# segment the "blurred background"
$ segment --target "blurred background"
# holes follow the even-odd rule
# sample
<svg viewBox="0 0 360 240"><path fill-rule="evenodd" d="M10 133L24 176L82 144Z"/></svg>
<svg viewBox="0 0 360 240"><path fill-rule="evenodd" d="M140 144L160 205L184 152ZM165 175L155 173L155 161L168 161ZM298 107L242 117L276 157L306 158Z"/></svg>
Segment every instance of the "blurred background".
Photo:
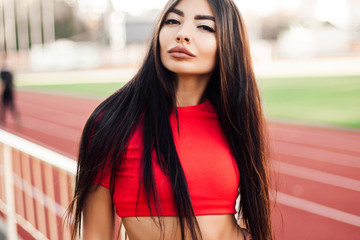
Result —
<svg viewBox="0 0 360 240"><path fill-rule="evenodd" d="M166 0L143 1L139 0L126 1L122 0L2 0L0 7L0 50L2 59L6 55L9 64L17 74L15 85L22 87L28 86L71 83L99 82L98 74L102 77L101 82L128 81L141 63L156 19ZM310 102L316 101L319 97L315 99L306 97L296 85L308 82L319 85L310 87L322 90L318 96L331 97L327 105L335 108L337 104L330 94L322 96L324 83L339 84L335 76L355 76L360 74L360 6L360 0L255 0L249 1L235 0L244 17L249 35L256 74L259 80L260 87L264 89L264 95L266 111L269 117L293 119L324 123L337 124L325 110L321 117L317 109L308 112L307 116L293 116L293 103L297 99L290 99L287 107L277 99L278 85L287 88L281 91L290 90L290 95L294 97L299 96L301 102L306 98ZM352 120L348 120L345 125L350 127L359 126L354 119L360 117L359 111L351 106L360 100L352 99L342 103L352 114ZM354 88L358 80L347 77L340 83L357 92L358 86ZM291 79L293 86L284 86L290 82L282 78ZM50 77L44 73L58 72ZM323 76L331 76L331 79L322 79ZM337 118L345 113L335 114ZM297 89L294 96L291 90ZM298 79L306 76L308 80ZM94 74L91 70L100 70ZM261 81L269 78L273 80Z"/></svg>
<svg viewBox="0 0 360 240"><path fill-rule="evenodd" d="M234 0L243 15L248 31L255 72L261 93L266 116L269 121L269 130L274 163L272 188L278 191L277 198L281 211L275 211L273 217L277 239L289 240L306 239L357 239L360 234L360 6L360 0ZM51 171L41 165L43 184L36 186L36 162L31 162L35 155L22 148L25 143L13 144L3 130L21 137L67 157L73 162L76 158L81 131L88 116L101 101L119 88L132 77L142 62L154 24L161 8L165 5L166 0L0 0L0 62L6 62L13 74L20 120L9 115L6 124L0 126L0 239L6 239L2 233L11 232L5 215L9 201L4 201L6 186L5 153L6 146L12 146L15 182L16 216L19 235L22 239L68 239L60 224L62 215L70 199L75 167L65 168L50 164L55 170ZM33 212L44 208L43 218ZM44 164L49 164L47 158L37 157ZM38 189L44 189L38 196Z"/></svg>
<svg viewBox="0 0 360 240"><path fill-rule="evenodd" d="M165 0L142 1L138 0L129 1L119 0L2 0L0 8L0 50L7 53L10 61L15 62L19 71L40 71L86 69L104 67L130 67L135 66L139 63L148 39L151 35L152 27L160 9L165 5ZM259 63L287 59L299 59L341 57L358 57L360 53L360 14L360 0L255 0L249 1L235 0L245 19L250 37L254 60Z"/></svg>

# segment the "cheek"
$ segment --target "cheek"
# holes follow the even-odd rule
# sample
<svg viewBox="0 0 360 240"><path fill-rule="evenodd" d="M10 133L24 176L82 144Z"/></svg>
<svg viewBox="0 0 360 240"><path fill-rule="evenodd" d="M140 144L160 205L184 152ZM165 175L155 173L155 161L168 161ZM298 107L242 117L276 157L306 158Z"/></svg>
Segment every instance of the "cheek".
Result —
<svg viewBox="0 0 360 240"><path fill-rule="evenodd" d="M159 35L159 39L160 49L165 51L169 44L169 42L171 39L171 33L166 27L161 30L160 29Z"/></svg>
<svg viewBox="0 0 360 240"><path fill-rule="evenodd" d="M160 58L163 63L164 59L164 53L166 50L166 43L165 41L166 37L164 35L163 31L160 31L159 35L159 39L160 53Z"/></svg>
<svg viewBox="0 0 360 240"><path fill-rule="evenodd" d="M212 39L211 43L210 41L210 45L209 49L211 53L214 57L215 59L217 52L217 43L216 39Z"/></svg>
<svg viewBox="0 0 360 240"><path fill-rule="evenodd" d="M167 50L169 46L169 42L170 36L169 32L165 30L161 30L159 33L159 40L160 50L161 54L165 53Z"/></svg>
<svg viewBox="0 0 360 240"><path fill-rule="evenodd" d="M212 59L216 62L217 54L217 45L215 44L212 51L211 52Z"/></svg>
<svg viewBox="0 0 360 240"><path fill-rule="evenodd" d="M216 62L217 54L217 43L215 39L209 39L209 40L206 45L204 43L203 48L205 52L206 50L206 58L210 61L215 63Z"/></svg>
<svg viewBox="0 0 360 240"><path fill-rule="evenodd" d="M159 37L158 37L159 39L159 43L161 52L162 52L165 44L164 41L163 31L160 31L159 33Z"/></svg>
<svg viewBox="0 0 360 240"><path fill-rule="evenodd" d="M203 60L207 62L207 64L206 64L209 71L213 71L217 62L217 45L216 40L214 40L209 42L205 45L207 46L202 49L206 49L206 54L204 54L205 59Z"/></svg>
<svg viewBox="0 0 360 240"><path fill-rule="evenodd" d="M208 56L209 57L215 54L216 54L217 48L217 42L215 36L211 36L207 35L208 36L200 36L197 41L197 46L198 48L203 54Z"/></svg>

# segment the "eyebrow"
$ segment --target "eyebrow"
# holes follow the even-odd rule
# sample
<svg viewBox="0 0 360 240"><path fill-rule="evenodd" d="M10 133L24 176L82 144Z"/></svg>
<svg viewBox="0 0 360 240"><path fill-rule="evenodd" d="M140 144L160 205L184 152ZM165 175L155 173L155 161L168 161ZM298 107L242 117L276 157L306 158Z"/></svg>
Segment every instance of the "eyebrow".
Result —
<svg viewBox="0 0 360 240"><path fill-rule="evenodd" d="M215 18L213 16L207 15L197 15L193 18L196 20L211 20L215 22ZM173 8L169 10L169 13L172 12L176 14L182 16L180 17L184 17L184 12L178 9L174 8Z"/></svg>

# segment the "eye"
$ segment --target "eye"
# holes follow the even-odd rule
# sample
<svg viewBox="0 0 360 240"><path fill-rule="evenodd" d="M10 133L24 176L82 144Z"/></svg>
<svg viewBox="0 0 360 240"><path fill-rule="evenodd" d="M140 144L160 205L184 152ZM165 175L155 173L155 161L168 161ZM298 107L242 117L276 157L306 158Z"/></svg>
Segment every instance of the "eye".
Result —
<svg viewBox="0 0 360 240"><path fill-rule="evenodd" d="M213 28L206 25L201 25L197 27L210 32L215 32L215 28L214 30Z"/></svg>
<svg viewBox="0 0 360 240"><path fill-rule="evenodd" d="M181 23L177 20L175 19L174 19L169 19L165 21L164 24L169 25L173 25Z"/></svg>

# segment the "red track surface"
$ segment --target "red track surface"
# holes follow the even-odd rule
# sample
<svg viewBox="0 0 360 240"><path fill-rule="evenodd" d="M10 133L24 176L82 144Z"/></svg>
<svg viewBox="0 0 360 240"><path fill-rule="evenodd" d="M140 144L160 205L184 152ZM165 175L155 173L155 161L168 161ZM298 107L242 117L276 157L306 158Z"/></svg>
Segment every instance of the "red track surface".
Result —
<svg viewBox="0 0 360 240"><path fill-rule="evenodd" d="M273 219L277 239L282 240L360 239L360 133L347 131L270 123L271 144L273 152L272 158L274 160L273 188L279 192L278 201L278 207L273 208ZM18 135L70 157L76 159L78 145L82 129L88 116L100 101L79 98L20 92L17 96L17 103L21 116L21 124L16 125L10 116L5 129Z"/></svg>

